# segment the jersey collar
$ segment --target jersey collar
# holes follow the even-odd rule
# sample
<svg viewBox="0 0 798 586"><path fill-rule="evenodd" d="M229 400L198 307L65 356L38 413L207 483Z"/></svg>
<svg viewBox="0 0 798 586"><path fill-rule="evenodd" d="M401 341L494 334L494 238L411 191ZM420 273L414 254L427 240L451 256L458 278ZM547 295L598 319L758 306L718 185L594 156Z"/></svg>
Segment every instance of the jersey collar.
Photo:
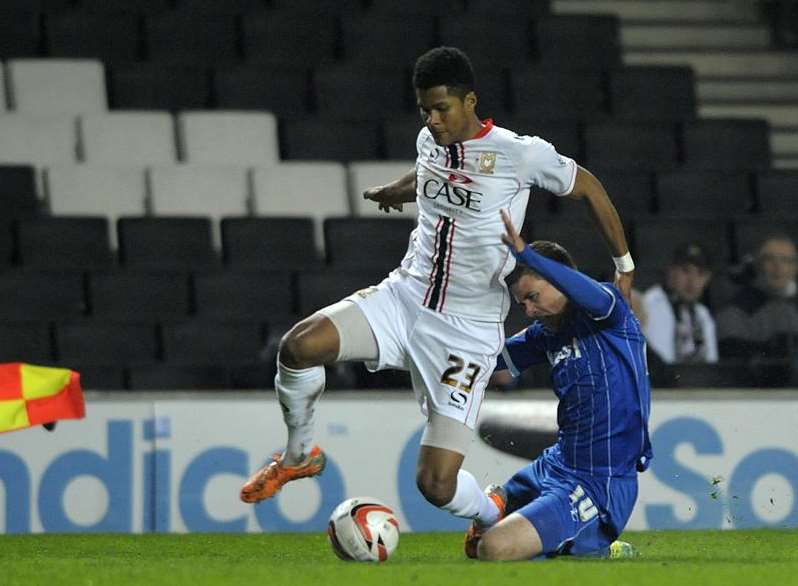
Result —
<svg viewBox="0 0 798 586"><path fill-rule="evenodd" d="M482 121L482 127L479 132L470 139L468 140L473 140L480 139L487 135L492 129L494 124L493 119L489 118Z"/></svg>

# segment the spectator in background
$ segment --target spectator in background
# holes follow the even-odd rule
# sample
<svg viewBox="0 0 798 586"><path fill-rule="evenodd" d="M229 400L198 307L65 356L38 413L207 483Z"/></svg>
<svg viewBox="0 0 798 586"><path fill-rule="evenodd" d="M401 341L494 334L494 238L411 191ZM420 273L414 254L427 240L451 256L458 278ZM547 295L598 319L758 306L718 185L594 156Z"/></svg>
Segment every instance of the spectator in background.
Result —
<svg viewBox="0 0 798 586"><path fill-rule="evenodd" d="M798 273L798 255L793 239L784 234L774 234L767 237L758 249L755 260L756 276L751 284L742 288L735 296L730 304L718 314L718 329L721 353L725 357L750 357L787 358L798 333L798 300L796 280Z"/></svg>
<svg viewBox="0 0 798 586"><path fill-rule="evenodd" d="M718 351L715 322L708 308L700 301L712 277L707 255L702 247L694 242L676 247L672 259L666 269L664 284L653 286L645 292L642 303L646 316L643 328L649 347L664 363L714 363L718 361Z"/></svg>

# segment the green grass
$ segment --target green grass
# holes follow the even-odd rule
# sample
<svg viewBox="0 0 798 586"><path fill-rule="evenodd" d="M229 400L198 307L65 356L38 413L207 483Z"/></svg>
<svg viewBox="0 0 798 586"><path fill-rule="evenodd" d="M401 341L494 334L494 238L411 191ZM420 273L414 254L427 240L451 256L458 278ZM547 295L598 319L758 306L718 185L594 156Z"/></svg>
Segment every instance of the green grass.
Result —
<svg viewBox="0 0 798 586"><path fill-rule="evenodd" d="M613 561L566 558L539 562L483 563L465 559L462 553L462 535L449 533L403 534L396 554L383 565L339 561L332 553L323 534L175 535L46 535L0 536L0 586L69 586L184 585L321 586L327 584L354 586L434 585L547 586L561 584L570 586L635 585L754 585L783 586L798 583L798 531L759 530L753 531L652 532L628 533L623 537L637 546L642 557L632 560Z"/></svg>

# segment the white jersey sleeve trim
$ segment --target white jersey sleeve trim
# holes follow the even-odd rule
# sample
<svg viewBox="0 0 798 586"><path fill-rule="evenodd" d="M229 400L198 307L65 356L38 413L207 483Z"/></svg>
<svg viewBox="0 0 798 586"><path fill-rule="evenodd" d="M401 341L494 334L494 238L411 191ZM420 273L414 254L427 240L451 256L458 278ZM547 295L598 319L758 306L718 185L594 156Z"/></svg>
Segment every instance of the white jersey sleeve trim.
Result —
<svg viewBox="0 0 798 586"><path fill-rule="evenodd" d="M591 317L595 321L601 321L608 318L612 313L614 309L617 302L616 296L612 294L612 292L606 287L602 285L602 289L611 297L612 301L611 305L608 311L605 315L598 317Z"/></svg>
<svg viewBox="0 0 798 586"><path fill-rule="evenodd" d="M512 376L516 378L520 376L520 372L513 362L509 352L506 345L504 345L501 351L501 354Z"/></svg>
<svg viewBox="0 0 798 586"><path fill-rule="evenodd" d="M563 197L571 194L575 186L575 183L578 172L578 166L576 162L572 159L568 159L572 167L572 175L567 189L563 192L559 194L554 194L559 197Z"/></svg>

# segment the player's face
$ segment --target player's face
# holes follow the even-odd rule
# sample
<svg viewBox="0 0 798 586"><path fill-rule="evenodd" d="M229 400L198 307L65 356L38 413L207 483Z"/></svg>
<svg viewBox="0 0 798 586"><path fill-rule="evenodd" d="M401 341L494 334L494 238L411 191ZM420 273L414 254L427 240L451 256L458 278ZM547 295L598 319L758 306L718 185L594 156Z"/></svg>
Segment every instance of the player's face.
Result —
<svg viewBox="0 0 798 586"><path fill-rule="evenodd" d="M442 85L427 89L416 89L417 104L423 121L432 134L435 141L438 145L445 146L471 138L470 129L476 103L476 96L472 91L463 98L450 94L446 86Z"/></svg>
<svg viewBox="0 0 798 586"><path fill-rule="evenodd" d="M671 266L668 272L668 279L667 284L669 289L684 303L694 303L700 299L710 280L711 276L710 272L693 264L686 264Z"/></svg>
<svg viewBox="0 0 798 586"><path fill-rule="evenodd" d="M773 239L766 242L759 251L759 261L760 271L765 287L775 292L783 291L790 283L795 280L798 273L798 254L794 245L790 241Z"/></svg>
<svg viewBox="0 0 798 586"><path fill-rule="evenodd" d="M523 274L512 287L512 293L516 301L523 306L528 317L541 320L548 325L557 321L558 316L562 315L567 305L567 298L549 282L539 277Z"/></svg>

